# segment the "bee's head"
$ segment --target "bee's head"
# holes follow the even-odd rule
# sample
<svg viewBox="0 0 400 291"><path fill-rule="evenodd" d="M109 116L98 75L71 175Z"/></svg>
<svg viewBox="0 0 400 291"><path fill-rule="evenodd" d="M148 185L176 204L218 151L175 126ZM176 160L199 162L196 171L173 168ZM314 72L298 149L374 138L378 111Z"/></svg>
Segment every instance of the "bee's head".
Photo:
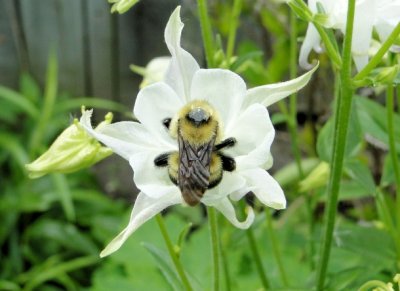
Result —
<svg viewBox="0 0 400 291"><path fill-rule="evenodd" d="M195 107L188 112L185 117L186 118L188 122L192 123L194 126L198 127L202 125L206 124L210 121L211 115L211 114L204 109L200 107Z"/></svg>

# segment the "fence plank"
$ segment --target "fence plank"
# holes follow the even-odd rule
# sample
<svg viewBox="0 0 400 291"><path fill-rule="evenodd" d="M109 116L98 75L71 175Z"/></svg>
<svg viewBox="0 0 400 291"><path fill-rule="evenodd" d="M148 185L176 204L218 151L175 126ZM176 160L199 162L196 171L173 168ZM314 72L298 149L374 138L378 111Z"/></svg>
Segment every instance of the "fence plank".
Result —
<svg viewBox="0 0 400 291"><path fill-rule="evenodd" d="M77 95L82 95L84 90L83 49L83 44L82 25L80 0L44 0L40 1L30 0L21 1L21 10L24 30L26 35L29 56L33 73L35 77L44 83L47 60L50 49L54 47L57 52L59 63L59 79L61 88L68 88L68 92Z"/></svg>
<svg viewBox="0 0 400 291"><path fill-rule="evenodd" d="M19 68L19 64L18 60L17 51L15 44L13 40L13 35L11 27L11 22L10 15L7 15L6 5L11 4L10 2L6 4L6 1L0 1L0 84L11 87L17 87L18 82Z"/></svg>

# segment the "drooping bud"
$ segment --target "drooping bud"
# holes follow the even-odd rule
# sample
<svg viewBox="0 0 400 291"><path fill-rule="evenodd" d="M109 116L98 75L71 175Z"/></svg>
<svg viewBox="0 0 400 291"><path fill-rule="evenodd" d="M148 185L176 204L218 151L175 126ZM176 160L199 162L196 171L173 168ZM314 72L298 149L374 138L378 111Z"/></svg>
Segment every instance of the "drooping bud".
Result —
<svg viewBox="0 0 400 291"><path fill-rule="evenodd" d="M47 151L34 161L32 163L25 165L30 178L34 179L50 173L69 173L77 171L81 169L89 167L112 154L112 150L103 146L95 139L88 134L82 127L76 118L73 123L61 133ZM112 113L108 113L105 117L105 120L94 130L98 130L105 124L110 124L112 120ZM84 112L84 106L81 111Z"/></svg>
<svg viewBox="0 0 400 291"><path fill-rule="evenodd" d="M142 76L143 76L143 80L140 85L141 89L146 86L164 80L166 71L169 67L171 61L171 57L158 57L151 60L146 66L147 67L142 67L134 65L130 65L130 69L134 72Z"/></svg>
<svg viewBox="0 0 400 291"><path fill-rule="evenodd" d="M303 180L299 183L299 191L302 192L306 192L320 187L326 184L328 180L330 172L329 165L328 163L324 162L320 162L314 170Z"/></svg>
<svg viewBox="0 0 400 291"><path fill-rule="evenodd" d="M111 8L111 13L117 12L120 14L124 13L127 11L138 2L140 1L138 0L108 0L108 2L113 4Z"/></svg>

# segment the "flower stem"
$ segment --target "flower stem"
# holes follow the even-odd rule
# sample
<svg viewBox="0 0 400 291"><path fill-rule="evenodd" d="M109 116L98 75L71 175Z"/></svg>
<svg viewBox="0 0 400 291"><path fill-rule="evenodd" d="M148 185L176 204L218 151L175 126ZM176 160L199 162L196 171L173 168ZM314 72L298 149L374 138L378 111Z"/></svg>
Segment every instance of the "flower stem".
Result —
<svg viewBox="0 0 400 291"><path fill-rule="evenodd" d="M387 89L386 99L387 117L387 121L389 140L389 151L392 162L395 177L396 193L396 212L397 218L396 216L397 224L397 232L400 233L400 175L399 162L396 150L395 140L394 121L394 87L390 85Z"/></svg>
<svg viewBox="0 0 400 291"><path fill-rule="evenodd" d="M180 278L184 286L185 290L193 290L193 289L188 279L181 263L174 248L173 244L168 234L166 226L164 222L164 220L161 214L157 214L156 217L157 222L159 226L161 233L167 246L168 251L177 271Z"/></svg>
<svg viewBox="0 0 400 291"><path fill-rule="evenodd" d="M239 17L241 12L242 4L243 0L234 0L229 30L227 45L227 50L226 54L228 62L228 65L233 53L236 36L236 32L237 30Z"/></svg>
<svg viewBox="0 0 400 291"><path fill-rule="evenodd" d="M372 57L367 65L354 77L354 81L358 81L362 79L368 75L372 69L373 69L378 65L382 58L392 45L399 35L400 33L400 23L397 24L397 25L389 36L386 40L382 45L376 54Z"/></svg>
<svg viewBox="0 0 400 291"><path fill-rule="evenodd" d="M275 234L272 222L272 219L270 211L266 211L266 222L268 234L270 238L273 253L278 266L279 271L282 283L283 283L284 287L288 287L289 285L286 273L282 262L279 248Z"/></svg>
<svg viewBox="0 0 400 291"><path fill-rule="evenodd" d="M200 23L203 41L207 63L208 67L210 68L214 67L214 43L210 21L208 13L207 4L207 0L197 0L199 17L200 19Z"/></svg>
<svg viewBox="0 0 400 291"><path fill-rule="evenodd" d="M213 289L214 291L218 291L220 285L219 281L220 257L219 240L218 231L217 216L216 212L214 208L209 206L208 208L207 206L208 219L210 231L211 243L212 250L213 268Z"/></svg>
<svg viewBox="0 0 400 291"><path fill-rule="evenodd" d="M256 242L254 236L253 230L250 228L246 230L246 233L252 254L255 261L256 267L264 289L268 290L270 288L270 284L263 266Z"/></svg>
<svg viewBox="0 0 400 291"><path fill-rule="evenodd" d="M342 67L340 73L341 91L335 109L335 122L333 144L333 149L331 167L331 173L327 190L327 200L325 222L325 226L320 253L319 262L317 270L317 290L323 290L332 243L333 233L335 223L340 185L343 169L343 164L351 107L353 94L353 90L351 76L351 66L352 62L351 55L351 49L353 26L355 10L355 0L348 0L348 7L346 30L343 47Z"/></svg>

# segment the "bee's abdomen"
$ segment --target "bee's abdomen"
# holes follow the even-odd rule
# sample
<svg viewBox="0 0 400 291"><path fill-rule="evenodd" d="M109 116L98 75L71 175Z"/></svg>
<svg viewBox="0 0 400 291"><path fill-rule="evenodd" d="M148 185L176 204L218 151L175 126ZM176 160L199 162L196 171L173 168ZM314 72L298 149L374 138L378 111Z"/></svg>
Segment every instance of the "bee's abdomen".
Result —
<svg viewBox="0 0 400 291"><path fill-rule="evenodd" d="M211 155L214 144L214 140L212 140L208 143L201 145L193 145L186 141L180 136L178 137L179 146L179 152L180 158L178 184L185 202L192 206L197 205L203 196L205 191L208 189L210 176L210 167Z"/></svg>

